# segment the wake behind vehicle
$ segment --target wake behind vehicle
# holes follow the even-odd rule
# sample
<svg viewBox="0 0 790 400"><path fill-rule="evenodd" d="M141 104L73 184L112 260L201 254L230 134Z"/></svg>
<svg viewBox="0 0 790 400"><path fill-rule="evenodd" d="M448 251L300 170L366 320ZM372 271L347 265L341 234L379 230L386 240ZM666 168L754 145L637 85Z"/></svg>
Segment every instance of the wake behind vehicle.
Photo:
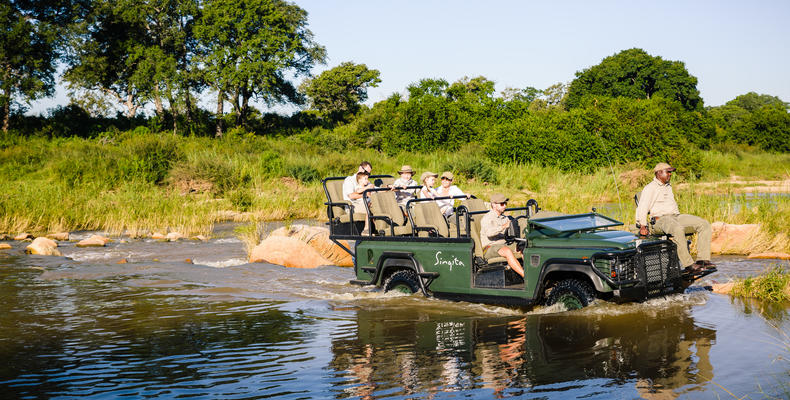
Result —
<svg viewBox="0 0 790 400"><path fill-rule="evenodd" d="M342 200L342 176L323 179L330 230L330 238L354 256L355 284L413 293L418 292L430 297L493 304L524 306L561 303L568 309L584 308L596 298L620 302L637 301L682 291L693 281L716 270L711 270L695 275L681 271L674 242L659 238L641 238L627 231L611 229L624 224L596 212L565 215L540 210L535 200L529 200L524 207L507 208L511 215L511 226L506 236L508 241L517 243L523 255L524 278L509 269L504 257L484 258L480 238L480 221L487 210L483 200L461 196L451 199L460 200L452 219L446 220L433 199L412 199L404 209L398 206L393 191L385 187L367 190L363 195L368 200L366 212L352 211L350 205ZM361 234L366 218L370 229L365 235ZM386 185L391 177L379 176Z"/></svg>

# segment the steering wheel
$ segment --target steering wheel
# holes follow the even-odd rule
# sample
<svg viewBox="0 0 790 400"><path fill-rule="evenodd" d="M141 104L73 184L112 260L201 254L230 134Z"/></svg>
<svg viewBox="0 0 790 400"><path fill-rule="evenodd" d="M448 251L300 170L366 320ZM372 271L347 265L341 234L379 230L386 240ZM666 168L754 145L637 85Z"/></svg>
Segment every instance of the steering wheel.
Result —
<svg viewBox="0 0 790 400"><path fill-rule="evenodd" d="M509 227L504 231L504 237L507 244L510 244L516 241L516 239L520 237L519 227L518 220L508 216L510 223Z"/></svg>

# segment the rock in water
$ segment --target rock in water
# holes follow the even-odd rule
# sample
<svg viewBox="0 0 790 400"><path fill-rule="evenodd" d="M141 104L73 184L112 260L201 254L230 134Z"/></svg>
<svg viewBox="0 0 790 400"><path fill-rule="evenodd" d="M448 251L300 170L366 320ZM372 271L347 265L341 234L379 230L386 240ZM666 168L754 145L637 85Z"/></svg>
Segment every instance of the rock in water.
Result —
<svg viewBox="0 0 790 400"><path fill-rule="evenodd" d="M324 265L333 265L333 263L325 258L309 245L301 240L292 237L276 236L270 236L253 249L250 255L249 262L267 262L293 268L315 268Z"/></svg>
<svg viewBox="0 0 790 400"><path fill-rule="evenodd" d="M322 227L296 224L289 227L282 227L274 231L270 234L269 238L278 236L295 238L307 244L320 254L324 258L330 261L331 265L350 267L354 266L351 255L329 239L329 229ZM348 243L344 241L340 242L348 248Z"/></svg>
<svg viewBox="0 0 790 400"><path fill-rule="evenodd" d="M748 255L748 259L773 259L790 260L790 254L786 253L776 252L767 252L765 253L753 253Z"/></svg>
<svg viewBox="0 0 790 400"><path fill-rule="evenodd" d="M740 254L745 244L750 242L754 239L755 235L759 234L759 226L756 224L728 224L721 222L715 222L711 224L713 232L711 243L711 252L718 254Z"/></svg>
<svg viewBox="0 0 790 400"><path fill-rule="evenodd" d="M57 243L53 240L49 239L45 237L39 237L34 240L31 244L26 247L26 252L30 254L40 255L55 256L59 256L63 255L57 249Z"/></svg>
<svg viewBox="0 0 790 400"><path fill-rule="evenodd" d="M33 237L32 235L26 232L23 232L14 237L14 240L21 241L28 239L32 239Z"/></svg>
<svg viewBox="0 0 790 400"><path fill-rule="evenodd" d="M0 243L0 250L12 249L12 246L10 244L4 243Z"/></svg>
<svg viewBox="0 0 790 400"><path fill-rule="evenodd" d="M165 240L166 238L167 237L163 234L159 232L156 232L152 234L151 238L157 240Z"/></svg>
<svg viewBox="0 0 790 400"><path fill-rule="evenodd" d="M46 235L47 238L58 241L68 241L70 237L70 236L69 232L60 232L58 233L54 233Z"/></svg>
<svg viewBox="0 0 790 400"><path fill-rule="evenodd" d="M88 238L81 241L76 244L77 247L103 247L111 240L107 238L99 235L93 235Z"/></svg>
<svg viewBox="0 0 790 400"><path fill-rule="evenodd" d="M724 294L728 294L732 291L734 284L734 282L728 282L726 283L715 283L711 285L712 287L712 291L715 293Z"/></svg>
<svg viewBox="0 0 790 400"><path fill-rule="evenodd" d="M172 242L174 241L178 241L178 240L183 238L184 236L181 234L177 232L169 232L165 237L167 240Z"/></svg>

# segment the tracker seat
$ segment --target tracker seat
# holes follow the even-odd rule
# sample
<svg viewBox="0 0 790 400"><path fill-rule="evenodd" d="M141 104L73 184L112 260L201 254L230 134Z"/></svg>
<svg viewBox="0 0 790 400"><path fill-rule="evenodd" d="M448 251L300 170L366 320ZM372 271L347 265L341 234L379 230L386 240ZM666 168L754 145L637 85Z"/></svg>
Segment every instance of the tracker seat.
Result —
<svg viewBox="0 0 790 400"><path fill-rule="evenodd" d="M374 232L380 236L403 236L412 234L412 225L404 215L402 210L397 203L394 192L390 191L376 191L368 193L370 200L369 208L370 212L370 219L374 227Z"/></svg>

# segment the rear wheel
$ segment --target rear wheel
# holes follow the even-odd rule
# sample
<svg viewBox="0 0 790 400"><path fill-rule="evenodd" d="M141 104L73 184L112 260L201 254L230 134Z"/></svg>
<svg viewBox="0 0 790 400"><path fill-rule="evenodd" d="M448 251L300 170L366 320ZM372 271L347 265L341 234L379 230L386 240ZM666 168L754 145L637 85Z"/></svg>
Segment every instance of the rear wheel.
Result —
<svg viewBox="0 0 790 400"><path fill-rule="evenodd" d="M557 283L555 287L551 291L546 301L546 305L552 305L556 303L561 303L569 310L580 309L589 305L595 298L593 290L588 283L577 279L566 279Z"/></svg>
<svg viewBox="0 0 790 400"><path fill-rule="evenodd" d="M391 275L387 280L384 286L385 292L392 291L396 291L408 294L416 293L420 288L417 275L412 269L408 269L406 270L400 270Z"/></svg>

